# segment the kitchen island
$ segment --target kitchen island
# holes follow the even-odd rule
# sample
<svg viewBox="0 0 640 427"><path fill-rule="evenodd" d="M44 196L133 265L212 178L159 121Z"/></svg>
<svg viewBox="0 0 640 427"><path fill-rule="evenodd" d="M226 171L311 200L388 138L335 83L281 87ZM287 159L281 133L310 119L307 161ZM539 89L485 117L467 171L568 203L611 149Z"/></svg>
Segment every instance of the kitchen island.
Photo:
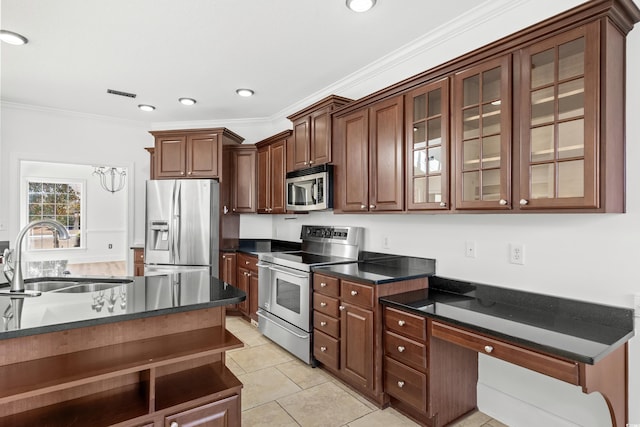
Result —
<svg viewBox="0 0 640 427"><path fill-rule="evenodd" d="M225 365L225 351L244 346L242 342L225 329L225 306L243 301L247 297L243 292L215 278L199 272L132 278L126 281L102 278L78 279L78 284L43 293L40 297L20 299L0 297L0 309L3 313L3 329L0 336L0 426L164 426L208 422L226 426L240 425L240 400L242 384ZM84 292L86 283L98 281L102 285L91 292Z"/></svg>

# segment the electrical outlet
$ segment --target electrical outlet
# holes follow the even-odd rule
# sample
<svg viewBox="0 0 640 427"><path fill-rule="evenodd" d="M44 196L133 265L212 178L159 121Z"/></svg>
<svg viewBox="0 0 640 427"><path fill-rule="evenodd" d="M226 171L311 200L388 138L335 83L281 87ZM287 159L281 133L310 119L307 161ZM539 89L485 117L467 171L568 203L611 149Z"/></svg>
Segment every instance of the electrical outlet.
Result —
<svg viewBox="0 0 640 427"><path fill-rule="evenodd" d="M476 242L474 241L466 241L465 246L465 256L471 258L476 258Z"/></svg>
<svg viewBox="0 0 640 427"><path fill-rule="evenodd" d="M524 265L525 261L524 245L519 243L511 243L509 246L509 263L515 264Z"/></svg>

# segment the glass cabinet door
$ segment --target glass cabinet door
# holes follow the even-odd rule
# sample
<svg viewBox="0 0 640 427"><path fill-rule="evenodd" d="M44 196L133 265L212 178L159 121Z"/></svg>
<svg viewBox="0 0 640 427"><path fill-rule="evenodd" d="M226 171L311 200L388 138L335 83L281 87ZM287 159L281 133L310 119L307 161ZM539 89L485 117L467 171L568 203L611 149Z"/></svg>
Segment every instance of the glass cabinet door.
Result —
<svg viewBox="0 0 640 427"><path fill-rule="evenodd" d="M455 75L454 84L455 162L456 209L509 209L511 205L510 196L511 110L511 85L510 56L504 56Z"/></svg>
<svg viewBox="0 0 640 427"><path fill-rule="evenodd" d="M407 187L406 197L408 210L449 209L449 146L448 129L449 121L448 114L449 106L448 95L449 91L448 79L426 85L412 91L405 96L407 155L406 159Z"/></svg>
<svg viewBox="0 0 640 427"><path fill-rule="evenodd" d="M599 26L594 23L541 42L522 51L521 121L520 186L520 199L518 203L522 209L552 207L596 207L597 201L595 180L597 175L596 128L596 111L599 80Z"/></svg>

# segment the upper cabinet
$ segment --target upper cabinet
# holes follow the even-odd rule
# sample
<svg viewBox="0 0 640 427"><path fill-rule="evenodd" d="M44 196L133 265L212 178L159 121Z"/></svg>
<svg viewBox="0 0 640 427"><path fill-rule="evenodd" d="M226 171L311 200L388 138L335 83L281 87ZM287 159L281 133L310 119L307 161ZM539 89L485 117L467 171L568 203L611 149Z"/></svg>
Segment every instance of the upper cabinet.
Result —
<svg viewBox="0 0 640 427"><path fill-rule="evenodd" d="M302 169L321 164L331 163L332 159L332 128L331 113L336 109L350 102L350 99L332 95L288 117L293 123L293 136L287 148L291 161L287 163L287 171Z"/></svg>
<svg viewBox="0 0 640 427"><path fill-rule="evenodd" d="M640 10L631 0L593 0L568 11L344 106L333 113L336 212L403 211L424 211L450 213L485 212L560 212L619 213L625 211L625 36L640 19ZM398 164L398 149L404 161Z"/></svg>
<svg viewBox="0 0 640 427"><path fill-rule="evenodd" d="M287 148L292 132L287 130L257 143L257 212L262 213L277 214L286 212L285 199L285 186L287 155Z"/></svg>
<svg viewBox="0 0 640 427"><path fill-rule="evenodd" d="M456 74L453 79L453 111L454 121L455 178L456 209L510 209L511 157L511 74L510 54L469 68Z"/></svg>
<svg viewBox="0 0 640 427"><path fill-rule="evenodd" d="M256 147L253 145L245 144L232 148L231 153L232 159L231 163L233 175L231 189L231 208L234 213L256 213Z"/></svg>
<svg viewBox="0 0 640 427"><path fill-rule="evenodd" d="M598 137L598 123L599 99L601 92L607 100L606 90L600 88L600 26L597 21L522 49L521 54L521 136L519 205L521 209L552 208L598 208L600 184L610 178L600 174L599 155L606 155L609 151L621 153L616 145L622 142ZM612 95L623 97L621 92ZM624 76L609 76L610 79ZM610 175L618 172L608 171Z"/></svg>
<svg viewBox="0 0 640 427"><path fill-rule="evenodd" d="M449 88L448 79L443 79L437 82L425 85L410 92L405 95L406 141L406 196L407 210L446 210L450 208L449 179L449 158L450 154L449 139Z"/></svg>
<svg viewBox="0 0 640 427"><path fill-rule="evenodd" d="M336 117L337 150L336 163L336 210L346 212L402 211L404 207L404 143L403 139L404 105L403 97L401 96L375 103L367 108L357 110L346 115Z"/></svg>
<svg viewBox="0 0 640 427"><path fill-rule="evenodd" d="M244 139L226 128L216 128L214 129L193 129L187 130L153 131L149 132L155 137L154 159L155 163L153 170L154 179L174 178L220 178L222 169L223 157L222 149L224 145L240 144Z"/></svg>

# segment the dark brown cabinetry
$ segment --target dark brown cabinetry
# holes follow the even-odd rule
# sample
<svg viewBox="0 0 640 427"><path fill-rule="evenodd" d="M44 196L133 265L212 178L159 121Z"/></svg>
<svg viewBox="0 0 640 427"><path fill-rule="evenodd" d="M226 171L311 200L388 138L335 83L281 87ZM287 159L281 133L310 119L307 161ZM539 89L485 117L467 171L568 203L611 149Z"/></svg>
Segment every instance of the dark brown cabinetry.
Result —
<svg viewBox="0 0 640 427"><path fill-rule="evenodd" d="M381 308L378 303L378 297L407 290L420 289L427 286L427 279L420 279L397 282L381 285L374 285L336 278L326 274L315 273L313 281L314 294L313 299L314 342L313 355L319 363L347 383L379 404L384 405L387 399L383 392L382 368L383 364Z"/></svg>
<svg viewBox="0 0 640 427"><path fill-rule="evenodd" d="M337 117L337 141L339 141L340 153L336 155L337 195L337 210L344 212L390 211L404 210L404 161L403 123L404 119L403 110L404 104L403 97L399 96L373 105L368 108Z"/></svg>
<svg viewBox="0 0 640 427"><path fill-rule="evenodd" d="M436 209L441 210L450 208L449 179L449 158L450 154L449 139L449 82L447 78L437 82L425 85L410 92L405 95L406 141L406 194L407 210L427 210Z"/></svg>
<svg viewBox="0 0 640 427"><path fill-rule="evenodd" d="M256 204L256 148L252 145L241 145L231 150L233 175L231 187L232 188L231 197L231 210L236 213L254 213L257 211Z"/></svg>
<svg viewBox="0 0 640 427"><path fill-rule="evenodd" d="M134 276L144 276L144 248L133 248L133 262Z"/></svg>
<svg viewBox="0 0 640 427"><path fill-rule="evenodd" d="M312 166L332 162L332 126L331 113L337 108L348 103L350 99L332 95L288 117L293 123L293 131L292 138L287 149L291 151L291 170L302 169Z"/></svg>
<svg viewBox="0 0 640 427"><path fill-rule="evenodd" d="M222 149L224 145L241 143L243 139L226 128L217 128L213 129L199 129L187 130L155 131L149 132L155 137L154 164L154 179L171 178L220 178L223 167Z"/></svg>
<svg viewBox="0 0 640 427"><path fill-rule="evenodd" d="M236 279L237 287L242 290L247 294L246 300L239 304L239 309L242 314L257 322L258 298L258 269L257 265L258 261L258 257L239 252L237 255L237 268Z"/></svg>
<svg viewBox="0 0 640 427"><path fill-rule="evenodd" d="M237 260L237 254L230 252L222 252L221 255L221 259L219 271L220 271L220 279L227 283L235 286L236 282Z"/></svg>
<svg viewBox="0 0 640 427"><path fill-rule="evenodd" d="M287 130L257 143L257 212L274 214L281 213L285 213L286 209L285 202L285 188L287 149L287 143L291 135L291 131Z"/></svg>

